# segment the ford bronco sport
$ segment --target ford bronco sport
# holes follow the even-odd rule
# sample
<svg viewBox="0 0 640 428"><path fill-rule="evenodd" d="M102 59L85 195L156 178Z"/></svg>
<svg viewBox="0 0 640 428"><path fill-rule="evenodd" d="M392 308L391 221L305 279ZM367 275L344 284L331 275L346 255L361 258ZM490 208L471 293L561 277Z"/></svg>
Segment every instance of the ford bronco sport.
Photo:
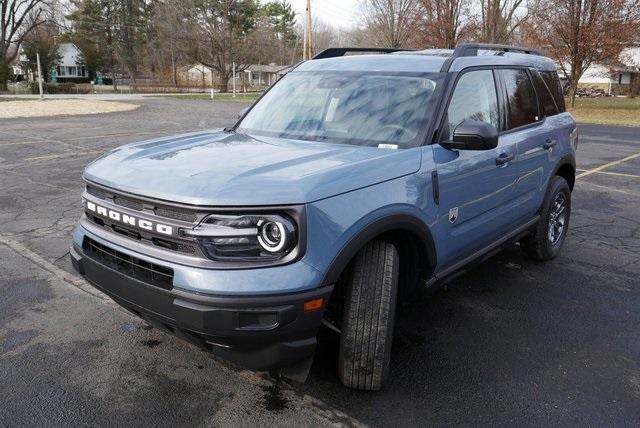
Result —
<svg viewBox="0 0 640 428"><path fill-rule="evenodd" d="M72 259L75 269L100 290L149 323L249 369L275 371L302 381L310 368L321 323L340 333L339 378L349 387L374 391L382 386L389 369L396 301L417 287L435 287L463 272L471 262L484 260L505 245L517 242L537 261L556 257L567 234L575 169L576 123L566 110L554 62L531 49L498 45L461 44L454 50L398 51L390 49L366 49L374 54L344 55L357 49L329 49L293 68L244 113L233 127L125 145L97 159L84 171L83 216L73 234Z"/></svg>

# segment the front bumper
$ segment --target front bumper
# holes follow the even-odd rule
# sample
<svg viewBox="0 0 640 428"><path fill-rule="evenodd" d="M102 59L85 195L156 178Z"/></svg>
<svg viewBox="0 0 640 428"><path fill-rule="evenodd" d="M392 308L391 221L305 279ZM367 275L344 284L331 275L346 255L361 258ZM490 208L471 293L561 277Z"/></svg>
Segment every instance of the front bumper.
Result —
<svg viewBox="0 0 640 428"><path fill-rule="evenodd" d="M316 337L322 318L324 308L332 291L333 286L326 286L303 292L263 296L212 296L185 291L175 288L163 289L126 275L88 256L80 245L74 244L70 251L73 266L85 279L120 305L159 329L171 333L236 364L255 370L272 370L293 365L312 356L316 345ZM308 312L304 310L304 303L319 298L323 298L323 305L319 309Z"/></svg>

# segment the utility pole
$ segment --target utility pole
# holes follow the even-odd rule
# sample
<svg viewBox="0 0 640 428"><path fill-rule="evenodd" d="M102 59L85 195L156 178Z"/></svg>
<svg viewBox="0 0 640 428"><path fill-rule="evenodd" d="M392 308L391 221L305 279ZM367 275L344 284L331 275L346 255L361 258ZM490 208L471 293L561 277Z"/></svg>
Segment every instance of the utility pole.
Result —
<svg viewBox="0 0 640 428"><path fill-rule="evenodd" d="M40 99L42 100L44 99L43 94L43 83L40 58L38 51L36 54L37 65L38 77L39 89Z"/></svg>
<svg viewBox="0 0 640 428"><path fill-rule="evenodd" d="M236 65L234 61L232 64L232 81L233 91L233 95L232 97L236 98L236 79L235 81L236 73Z"/></svg>
<svg viewBox="0 0 640 428"><path fill-rule="evenodd" d="M308 59L307 56L307 32L306 15L305 17L305 24L303 38L303 61Z"/></svg>
<svg viewBox="0 0 640 428"><path fill-rule="evenodd" d="M306 5L306 21L304 37L303 50L303 60L307 60L313 58L313 46L312 27L311 4L311 0L307 0Z"/></svg>

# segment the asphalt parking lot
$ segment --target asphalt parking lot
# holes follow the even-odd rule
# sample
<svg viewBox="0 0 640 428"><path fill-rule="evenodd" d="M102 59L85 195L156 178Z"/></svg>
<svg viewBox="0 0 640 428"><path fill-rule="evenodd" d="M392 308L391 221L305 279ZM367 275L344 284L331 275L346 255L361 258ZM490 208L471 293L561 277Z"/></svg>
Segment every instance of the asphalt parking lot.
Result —
<svg viewBox="0 0 640 428"><path fill-rule="evenodd" d="M436 293L421 293L415 303L399 310L389 386L379 393L365 393L343 389L336 375L337 341L333 333L324 330L311 374L305 385L287 382L235 368L173 337L152 329L97 294L71 271L68 255L71 231L80 214L81 174L84 165L107 150L122 144L151 137L230 125L244 104L148 98L134 101L142 106L133 112L88 116L0 120L0 421L0 425L223 425L246 426L279 424L289 426L360 425L382 426L471 425L640 425L640 128L580 125L578 170L569 235L561 256L543 265L527 259L516 246L504 252Z"/></svg>

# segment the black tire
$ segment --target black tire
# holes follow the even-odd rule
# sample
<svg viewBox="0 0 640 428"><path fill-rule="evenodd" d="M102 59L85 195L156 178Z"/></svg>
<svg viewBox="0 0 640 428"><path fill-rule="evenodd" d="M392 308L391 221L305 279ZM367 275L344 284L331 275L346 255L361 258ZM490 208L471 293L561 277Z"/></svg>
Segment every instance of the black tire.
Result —
<svg viewBox="0 0 640 428"><path fill-rule="evenodd" d="M399 271L399 256L395 247L388 242L375 241L366 245L355 258L350 280L346 286L339 361L339 376L345 386L362 390L380 390L388 375L393 334Z"/></svg>
<svg viewBox="0 0 640 428"><path fill-rule="evenodd" d="M555 176L552 180L544 200L541 211L541 217L531 235L522 241L523 247L529 256L537 260L542 261L550 260L556 257L559 253L566 236L569 225L571 210L571 192L567 182L563 177ZM557 236L557 240L553 240L551 235L557 235L551 233L549 229L557 225L559 221L554 222L554 212L557 220L558 218L556 211L557 204L559 198L563 198L564 204L564 218L561 231ZM557 227L554 231L558 231Z"/></svg>

